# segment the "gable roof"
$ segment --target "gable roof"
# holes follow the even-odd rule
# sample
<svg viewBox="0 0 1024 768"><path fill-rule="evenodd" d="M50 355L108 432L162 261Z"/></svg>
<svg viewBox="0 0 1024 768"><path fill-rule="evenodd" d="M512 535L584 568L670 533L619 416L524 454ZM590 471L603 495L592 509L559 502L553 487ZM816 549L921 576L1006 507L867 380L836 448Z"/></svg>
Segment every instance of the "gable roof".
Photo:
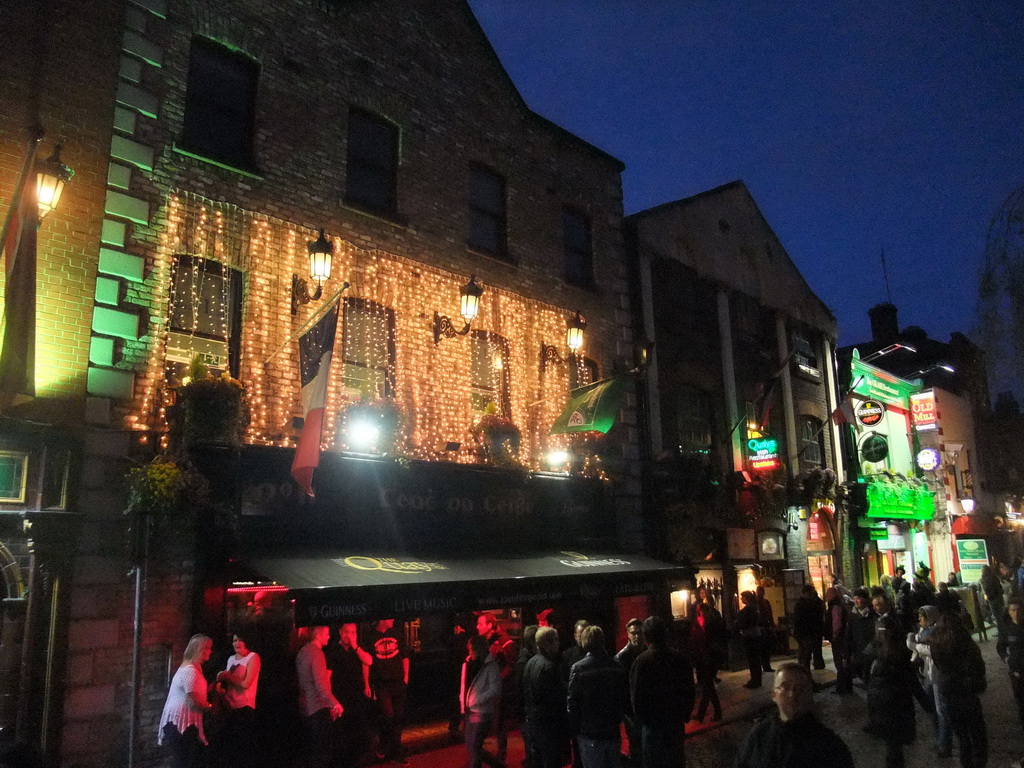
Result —
<svg viewBox="0 0 1024 768"><path fill-rule="evenodd" d="M661 257L674 259L688 265L701 276L750 296L765 306L777 309L812 327L837 336L837 319L811 288L792 260L742 180L735 180L686 198L662 204L626 217L627 224L636 231L640 247L648 248Z"/></svg>

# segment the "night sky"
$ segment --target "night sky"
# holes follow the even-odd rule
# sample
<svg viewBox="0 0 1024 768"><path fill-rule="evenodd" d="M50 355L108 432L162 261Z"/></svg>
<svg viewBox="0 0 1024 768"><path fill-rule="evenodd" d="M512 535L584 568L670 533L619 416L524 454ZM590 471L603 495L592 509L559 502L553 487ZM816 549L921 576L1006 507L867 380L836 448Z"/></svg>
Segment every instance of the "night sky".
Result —
<svg viewBox="0 0 1024 768"><path fill-rule="evenodd" d="M893 302L899 307L901 326L918 325L943 341L955 330L970 331L974 323L978 272L983 259L989 221L1007 196L1024 182L1024 7L1018 2L865 2L861 0L787 0L783 2L723 2L719 0L469 0L512 80L532 109L622 160L626 214L691 195L742 178L795 263L839 320L841 344L868 339L867 308L887 299L879 253L886 252Z"/></svg>

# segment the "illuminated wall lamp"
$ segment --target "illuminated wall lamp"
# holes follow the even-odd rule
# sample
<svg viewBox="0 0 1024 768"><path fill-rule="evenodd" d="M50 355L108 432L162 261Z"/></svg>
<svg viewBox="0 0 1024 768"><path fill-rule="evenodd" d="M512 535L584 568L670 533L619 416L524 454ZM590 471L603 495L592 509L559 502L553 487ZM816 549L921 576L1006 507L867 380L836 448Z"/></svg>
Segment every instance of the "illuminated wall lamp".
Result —
<svg viewBox="0 0 1024 768"><path fill-rule="evenodd" d="M325 238L324 229L320 228L317 240L308 242L309 269L310 277L316 287L314 293L309 294L307 280L300 278L297 274L293 274L292 289L291 314L296 315L299 306L321 299L324 284L330 278L334 248L333 244Z"/></svg>
<svg viewBox="0 0 1024 768"><path fill-rule="evenodd" d="M975 502L974 498L970 497L963 497L958 500L965 514L972 514L975 509Z"/></svg>
<svg viewBox="0 0 1024 768"><path fill-rule="evenodd" d="M460 309L465 325L462 330L457 330L448 316L442 315L435 311L433 328L434 332L434 341L437 345L442 338L451 338L461 335L465 335L469 332L472 321L477 317L479 312L480 299L484 289L475 282L475 275L471 275L469 282L460 288Z"/></svg>
<svg viewBox="0 0 1024 768"><path fill-rule="evenodd" d="M566 344L572 354L579 352L583 346L587 324L585 319L578 310L574 317L570 318L567 323ZM541 367L542 373L548 365L553 363L562 364L564 360L556 346L542 343L541 348Z"/></svg>
<svg viewBox="0 0 1024 768"><path fill-rule="evenodd" d="M60 157L61 145L56 144L53 153L48 159L37 162L35 167L37 186L37 198L40 222L49 213L57 207L65 185L74 175L74 171L62 162Z"/></svg>

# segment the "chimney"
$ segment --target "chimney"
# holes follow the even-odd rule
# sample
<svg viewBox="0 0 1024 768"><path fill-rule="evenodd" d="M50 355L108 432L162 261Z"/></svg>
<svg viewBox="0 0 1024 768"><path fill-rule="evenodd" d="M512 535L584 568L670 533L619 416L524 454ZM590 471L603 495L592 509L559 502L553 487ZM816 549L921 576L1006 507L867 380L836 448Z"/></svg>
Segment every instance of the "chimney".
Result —
<svg viewBox="0 0 1024 768"><path fill-rule="evenodd" d="M898 341L899 331L896 306L888 302L876 305L868 310L873 341L888 344Z"/></svg>

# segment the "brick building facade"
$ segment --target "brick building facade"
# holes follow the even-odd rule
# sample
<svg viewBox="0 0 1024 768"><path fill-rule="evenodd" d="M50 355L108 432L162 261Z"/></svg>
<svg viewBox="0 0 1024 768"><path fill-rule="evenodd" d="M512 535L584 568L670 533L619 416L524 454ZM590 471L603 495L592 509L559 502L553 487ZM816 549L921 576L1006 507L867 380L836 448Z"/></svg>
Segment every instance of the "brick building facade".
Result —
<svg viewBox="0 0 1024 768"><path fill-rule="evenodd" d="M518 460L527 471L541 469L544 453L568 440L547 434L571 387L631 366L633 343L618 161L528 110L462 0L284 0L268 3L179 0L53 1L45 14L5 7L3 27L26 30L2 65L2 102L20 107L0 118L0 211L10 206L27 126L40 119L77 172L61 204L40 229L36 399L4 413L1 448L25 457L29 487L63 489L51 506L33 492L5 506L0 522L7 590L0 661L6 671L1 724L42 747L52 762L73 766L121 764L126 760L133 629L123 478L126 467L165 446L168 414L189 357L196 354L245 383L251 416L242 450L263 449L278 460L295 446L301 409L296 336L323 304L316 300L291 311L293 275L308 277L307 245L322 227L336 248L323 299L345 290L344 316L387 331L346 350L345 330L338 334L323 442L328 453L344 449L340 415L352 402L384 396L403 414L395 450L408 460L474 465L481 460L470 431L489 401L522 431ZM156 763L155 731L170 669L192 631L209 630L209 585L190 534L163 535L148 566L141 644L140 764ZM643 541L635 408L629 395L614 431L600 447L613 505L611 533L620 548L636 551ZM484 289L479 316L465 337L435 339L435 313L457 318L460 287L472 274ZM587 319L587 346L575 357L564 347L566 324L578 310ZM494 370L480 380L480 354ZM32 46L35 33L47 36L46 46Z"/></svg>

